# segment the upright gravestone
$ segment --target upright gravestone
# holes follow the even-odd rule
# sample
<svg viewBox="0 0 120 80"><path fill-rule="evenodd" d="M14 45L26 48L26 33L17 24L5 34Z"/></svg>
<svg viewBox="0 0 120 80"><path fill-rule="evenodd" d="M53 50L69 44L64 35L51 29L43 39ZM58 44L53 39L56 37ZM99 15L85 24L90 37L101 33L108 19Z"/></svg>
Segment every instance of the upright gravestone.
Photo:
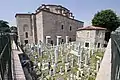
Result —
<svg viewBox="0 0 120 80"><path fill-rule="evenodd" d="M81 65L80 56L79 54L78 57L78 65Z"/></svg>
<svg viewBox="0 0 120 80"><path fill-rule="evenodd" d="M65 57L66 61L65 61L67 64L68 60L68 56L67 53Z"/></svg>
<svg viewBox="0 0 120 80"><path fill-rule="evenodd" d="M91 49L91 55L95 54L94 53L94 49Z"/></svg>
<svg viewBox="0 0 120 80"><path fill-rule="evenodd" d="M64 56L61 56L62 60L63 65L65 61L64 60Z"/></svg>
<svg viewBox="0 0 120 80"><path fill-rule="evenodd" d="M89 46L88 51L88 57L90 60L91 55L90 51L91 53L91 48Z"/></svg>
<svg viewBox="0 0 120 80"><path fill-rule="evenodd" d="M74 80L76 80L76 75L74 75Z"/></svg>
<svg viewBox="0 0 120 80"><path fill-rule="evenodd" d="M77 80L79 77L80 73L81 72L77 71Z"/></svg>
<svg viewBox="0 0 120 80"><path fill-rule="evenodd" d="M66 74L69 66L69 63L65 63L65 70Z"/></svg>
<svg viewBox="0 0 120 80"><path fill-rule="evenodd" d="M73 78L73 74L70 75L70 80L75 80Z"/></svg>
<svg viewBox="0 0 120 80"><path fill-rule="evenodd" d="M44 49L43 43L41 43L40 45L40 49L41 53L40 51L42 57L43 57L43 53Z"/></svg>
<svg viewBox="0 0 120 80"><path fill-rule="evenodd" d="M51 54L51 60L52 66L54 63L54 57L52 53Z"/></svg>
<svg viewBox="0 0 120 80"><path fill-rule="evenodd" d="M56 64L54 64L53 67L53 73L55 76L56 70Z"/></svg>
<svg viewBox="0 0 120 80"><path fill-rule="evenodd" d="M43 61L42 66L43 71L45 68L45 63Z"/></svg>
<svg viewBox="0 0 120 80"><path fill-rule="evenodd" d="M78 58L79 68L83 67L82 66L82 62L83 56L82 52L83 54L81 47L79 43L78 52Z"/></svg>
<svg viewBox="0 0 120 80"><path fill-rule="evenodd" d="M85 65L88 65L88 54L86 52L85 57Z"/></svg>
<svg viewBox="0 0 120 80"><path fill-rule="evenodd" d="M41 67L41 63L39 61L38 66L39 70Z"/></svg>
<svg viewBox="0 0 120 80"><path fill-rule="evenodd" d="M65 49L64 45L65 44L61 45L60 49L60 53L62 57L64 53L64 47Z"/></svg>
<svg viewBox="0 0 120 80"><path fill-rule="evenodd" d="M100 70L99 69L100 64L99 59L96 64L96 71Z"/></svg>
<svg viewBox="0 0 120 80"><path fill-rule="evenodd" d="M57 45L54 52L55 58L55 62L57 65L58 57L58 47Z"/></svg>
<svg viewBox="0 0 120 80"><path fill-rule="evenodd" d="M49 75L52 76L52 69L49 70Z"/></svg>
<svg viewBox="0 0 120 80"><path fill-rule="evenodd" d="M40 56L41 50L40 45L37 45L37 50L38 56Z"/></svg>
<svg viewBox="0 0 120 80"><path fill-rule="evenodd" d="M37 49L38 46L36 44L34 48L35 48L35 52L36 54L38 50Z"/></svg>
<svg viewBox="0 0 120 80"><path fill-rule="evenodd" d="M66 36L66 45L68 42L68 36Z"/></svg>
<svg viewBox="0 0 120 80"><path fill-rule="evenodd" d="M72 56L72 63L71 61L72 65L70 66L74 67L74 56L72 54L71 58Z"/></svg>
<svg viewBox="0 0 120 80"><path fill-rule="evenodd" d="M34 53L33 49L32 51L31 49L31 55L35 54Z"/></svg>
<svg viewBox="0 0 120 80"><path fill-rule="evenodd" d="M62 74L62 66L60 66L60 74Z"/></svg>

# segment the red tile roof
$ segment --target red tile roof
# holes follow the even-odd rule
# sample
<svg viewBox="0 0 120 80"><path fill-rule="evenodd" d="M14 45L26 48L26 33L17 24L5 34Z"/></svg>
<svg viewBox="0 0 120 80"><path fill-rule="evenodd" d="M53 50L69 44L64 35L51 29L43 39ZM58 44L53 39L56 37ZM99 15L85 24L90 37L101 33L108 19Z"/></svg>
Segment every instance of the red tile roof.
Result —
<svg viewBox="0 0 120 80"><path fill-rule="evenodd" d="M83 27L78 29L78 31L81 30L106 30L106 28L99 27L93 26L86 26L88 27Z"/></svg>

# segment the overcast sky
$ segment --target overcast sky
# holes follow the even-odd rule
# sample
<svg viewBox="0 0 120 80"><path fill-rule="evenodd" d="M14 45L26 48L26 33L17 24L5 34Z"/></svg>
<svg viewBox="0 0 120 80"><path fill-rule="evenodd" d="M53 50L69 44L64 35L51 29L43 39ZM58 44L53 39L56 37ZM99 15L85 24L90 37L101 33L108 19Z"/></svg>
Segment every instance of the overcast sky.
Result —
<svg viewBox="0 0 120 80"><path fill-rule="evenodd" d="M42 4L58 4L63 6L67 8L72 12L73 12L74 15L76 19L83 21L85 24L85 26L90 25L91 25L91 20L96 12L102 10L107 9L111 9L115 11L119 16L120 14L120 0L1 0L0 5L0 18L1 20L5 20L9 22L10 25L16 25L16 21L15 16L16 13L22 13L35 12L36 9Z"/></svg>

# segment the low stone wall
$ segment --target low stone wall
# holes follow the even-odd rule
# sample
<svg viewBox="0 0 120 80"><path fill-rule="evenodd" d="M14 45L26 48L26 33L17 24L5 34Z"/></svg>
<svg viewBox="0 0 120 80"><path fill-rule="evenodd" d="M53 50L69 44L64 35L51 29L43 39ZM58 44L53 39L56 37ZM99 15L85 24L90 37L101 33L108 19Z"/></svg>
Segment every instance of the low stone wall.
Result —
<svg viewBox="0 0 120 80"><path fill-rule="evenodd" d="M26 80L23 69L22 70L22 66L20 62L19 55L19 54L23 53L22 50L18 50L16 45L14 41L12 44L12 53L13 57L12 55L13 59L12 57L13 65L13 77L14 79L12 80Z"/></svg>
<svg viewBox="0 0 120 80"><path fill-rule="evenodd" d="M105 52L102 62L101 61L99 72L97 74L96 80L112 80L111 77L111 38L108 43L108 45Z"/></svg>

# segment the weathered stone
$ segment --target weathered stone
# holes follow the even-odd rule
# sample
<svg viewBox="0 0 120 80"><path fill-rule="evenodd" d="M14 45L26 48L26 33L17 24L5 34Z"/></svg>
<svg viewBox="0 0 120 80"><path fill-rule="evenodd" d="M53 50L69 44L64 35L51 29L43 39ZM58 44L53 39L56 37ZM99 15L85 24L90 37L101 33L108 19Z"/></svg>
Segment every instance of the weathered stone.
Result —
<svg viewBox="0 0 120 80"><path fill-rule="evenodd" d="M76 30L81 27L83 27L83 22L81 21L79 21L70 17L71 16L65 17L67 16L63 16L63 14L58 13L58 10L56 9L59 5L54 6L54 7L49 5L49 10L51 11L46 10L42 10L38 11L34 14L29 14L31 13L25 14L16 14L16 18L18 30L19 41L22 45L23 43L24 45L25 41L29 43L38 43L40 41L45 43L46 41L45 37L47 36L51 36L51 40L50 43L57 44L56 40L56 36L58 35L62 35L62 39L64 43L66 39L66 36L69 36L69 40L71 41L75 41L76 37ZM28 33L28 37L26 37L26 33ZM68 12L68 16L70 14L69 10ZM66 11L66 8L62 8L60 9L65 9Z"/></svg>

